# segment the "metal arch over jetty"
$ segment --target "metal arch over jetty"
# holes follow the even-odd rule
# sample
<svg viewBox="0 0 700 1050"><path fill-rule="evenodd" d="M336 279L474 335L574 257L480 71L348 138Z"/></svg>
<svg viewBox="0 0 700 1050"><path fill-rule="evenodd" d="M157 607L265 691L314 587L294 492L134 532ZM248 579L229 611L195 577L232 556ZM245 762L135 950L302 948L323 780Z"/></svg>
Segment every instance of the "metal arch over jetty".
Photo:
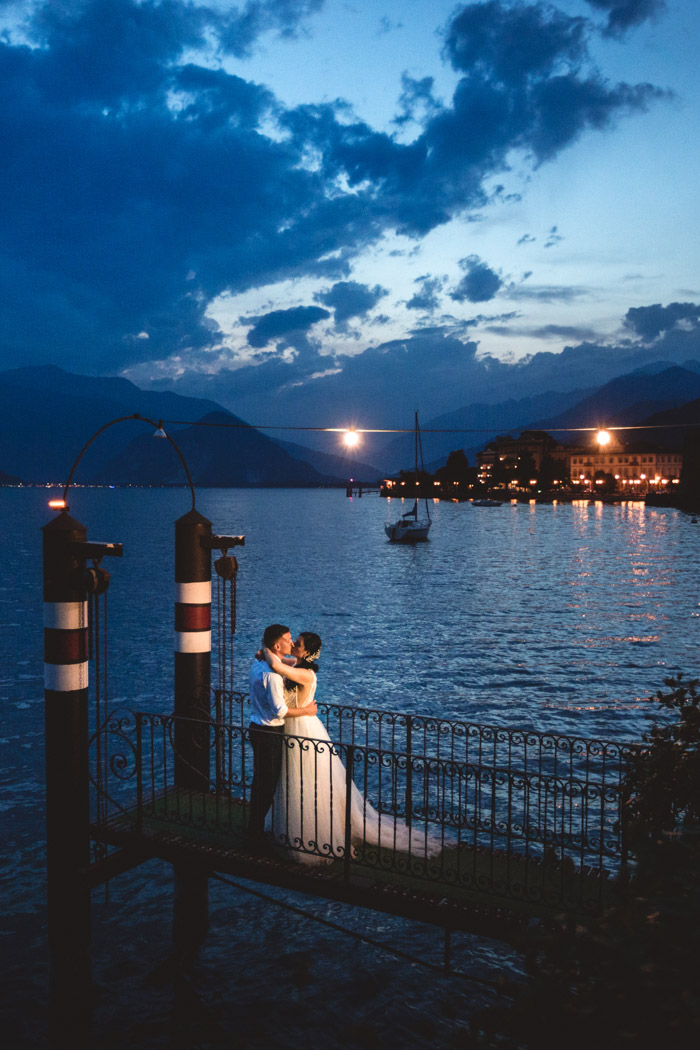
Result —
<svg viewBox="0 0 700 1050"><path fill-rule="evenodd" d="M333 811L344 826L331 844L315 833L318 801L314 777L298 785L304 804L303 832L277 825L268 856L251 855L243 848L253 768L244 694L223 687L211 690L212 635L222 645L221 623L212 623L211 552L222 551L221 578L235 584L235 560L226 555L231 547L244 544L243 536L214 536L211 523L193 508L175 523L175 625L173 707L171 712L108 710L103 687L107 653L99 650L99 600L104 603L110 576L99 566L103 556L122 556L121 544L88 542L86 528L63 511L44 528L45 679L47 795L47 854L52 1013L57 1044L87 1015L90 998L90 890L150 858L159 856L174 865L174 945L183 954L194 951L207 933L209 878L214 874L230 875L435 924L447 931L464 930L507 938L516 937L532 918L545 919L565 911L581 916L597 913L611 901L612 880L626 865L623 813L624 778L627 760L636 747L553 734L323 703L318 706L330 740L316 740L284 734L285 750L313 756L312 768L341 760L344 780L324 778L347 802ZM364 799L361 819L350 808L354 783ZM368 832L370 810L382 831L373 841ZM398 826L411 828L409 845L399 843Z"/></svg>

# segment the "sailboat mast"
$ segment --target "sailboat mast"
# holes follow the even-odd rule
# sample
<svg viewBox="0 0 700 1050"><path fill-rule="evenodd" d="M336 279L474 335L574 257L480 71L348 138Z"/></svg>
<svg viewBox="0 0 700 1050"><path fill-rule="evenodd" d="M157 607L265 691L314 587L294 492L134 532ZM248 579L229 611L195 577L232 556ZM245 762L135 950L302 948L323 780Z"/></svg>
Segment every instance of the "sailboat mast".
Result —
<svg viewBox="0 0 700 1050"><path fill-rule="evenodd" d="M420 452L420 461L422 474L425 470L423 460L422 444L418 421L418 412L416 409L415 414L415 461L416 481L418 481L418 458ZM423 496L427 520L430 521L430 513L427 496ZM415 508L417 517L417 506L418 502L416 498Z"/></svg>
<svg viewBox="0 0 700 1050"><path fill-rule="evenodd" d="M418 481L418 443L419 439L418 424L418 412L416 409L415 414L414 437L414 447L415 471L416 481Z"/></svg>

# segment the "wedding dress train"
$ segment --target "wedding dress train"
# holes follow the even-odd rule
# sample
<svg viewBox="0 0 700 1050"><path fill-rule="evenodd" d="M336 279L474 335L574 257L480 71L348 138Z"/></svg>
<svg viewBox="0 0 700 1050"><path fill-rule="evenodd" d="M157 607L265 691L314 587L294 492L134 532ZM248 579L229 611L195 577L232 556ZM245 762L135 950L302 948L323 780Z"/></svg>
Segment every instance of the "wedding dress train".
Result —
<svg viewBox="0 0 700 1050"><path fill-rule="evenodd" d="M347 780L346 768L322 721L316 716L300 716L285 722L282 770L268 822L269 828L277 844L289 847L292 857L299 862L317 866L345 856ZM420 828L412 828L391 814L378 812L352 781L350 805L350 838L355 847L362 844L423 857L436 857L443 848L442 840ZM314 680L307 703L314 698L316 684Z"/></svg>

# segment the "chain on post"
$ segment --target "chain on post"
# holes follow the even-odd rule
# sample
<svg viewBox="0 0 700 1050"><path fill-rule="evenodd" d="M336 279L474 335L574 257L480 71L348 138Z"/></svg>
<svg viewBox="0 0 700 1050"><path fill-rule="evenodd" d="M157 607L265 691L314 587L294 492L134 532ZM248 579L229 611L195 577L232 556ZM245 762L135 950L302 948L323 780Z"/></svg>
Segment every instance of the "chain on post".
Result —
<svg viewBox="0 0 700 1050"><path fill-rule="evenodd" d="M238 563L236 558L229 555L225 549L222 556L213 563L217 576L218 632L219 656L219 689L233 691L234 668L233 647L237 614L237 583ZM226 584L227 580L229 584L228 595L226 595Z"/></svg>
<svg viewBox="0 0 700 1050"><path fill-rule="evenodd" d="M100 559L94 559L92 567L85 570L83 577L83 586L88 608L88 658L94 662L95 701L95 733L96 755L95 781L96 787L96 816L99 823L105 821L107 814L107 799L106 788L109 761L108 748L108 735L104 731L106 727L108 695L107 626L107 591L110 579L110 573L100 566ZM95 843L95 856L99 861L107 851ZM105 899L108 900L108 883L105 883ZM102 609L99 603L102 597Z"/></svg>

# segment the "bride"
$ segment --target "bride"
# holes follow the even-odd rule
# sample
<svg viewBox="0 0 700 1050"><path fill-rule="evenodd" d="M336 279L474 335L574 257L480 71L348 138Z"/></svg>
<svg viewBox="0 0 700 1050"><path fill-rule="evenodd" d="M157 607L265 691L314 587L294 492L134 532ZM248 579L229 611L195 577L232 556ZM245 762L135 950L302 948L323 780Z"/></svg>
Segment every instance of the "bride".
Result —
<svg viewBox="0 0 700 1050"><path fill-rule="evenodd" d="M346 804L346 769L322 721L316 716L302 716L285 723L282 769L272 807L270 826L275 841L290 848L293 858L301 863L318 865L343 857L345 852ZM350 815L352 841L424 857L439 855L443 845L440 839L419 829L412 829L391 814L378 812L352 782ZM271 669L283 676L297 687L296 707L304 707L315 698L321 638L313 632L301 632L292 648L291 657L282 660L268 649L263 649L263 654Z"/></svg>

